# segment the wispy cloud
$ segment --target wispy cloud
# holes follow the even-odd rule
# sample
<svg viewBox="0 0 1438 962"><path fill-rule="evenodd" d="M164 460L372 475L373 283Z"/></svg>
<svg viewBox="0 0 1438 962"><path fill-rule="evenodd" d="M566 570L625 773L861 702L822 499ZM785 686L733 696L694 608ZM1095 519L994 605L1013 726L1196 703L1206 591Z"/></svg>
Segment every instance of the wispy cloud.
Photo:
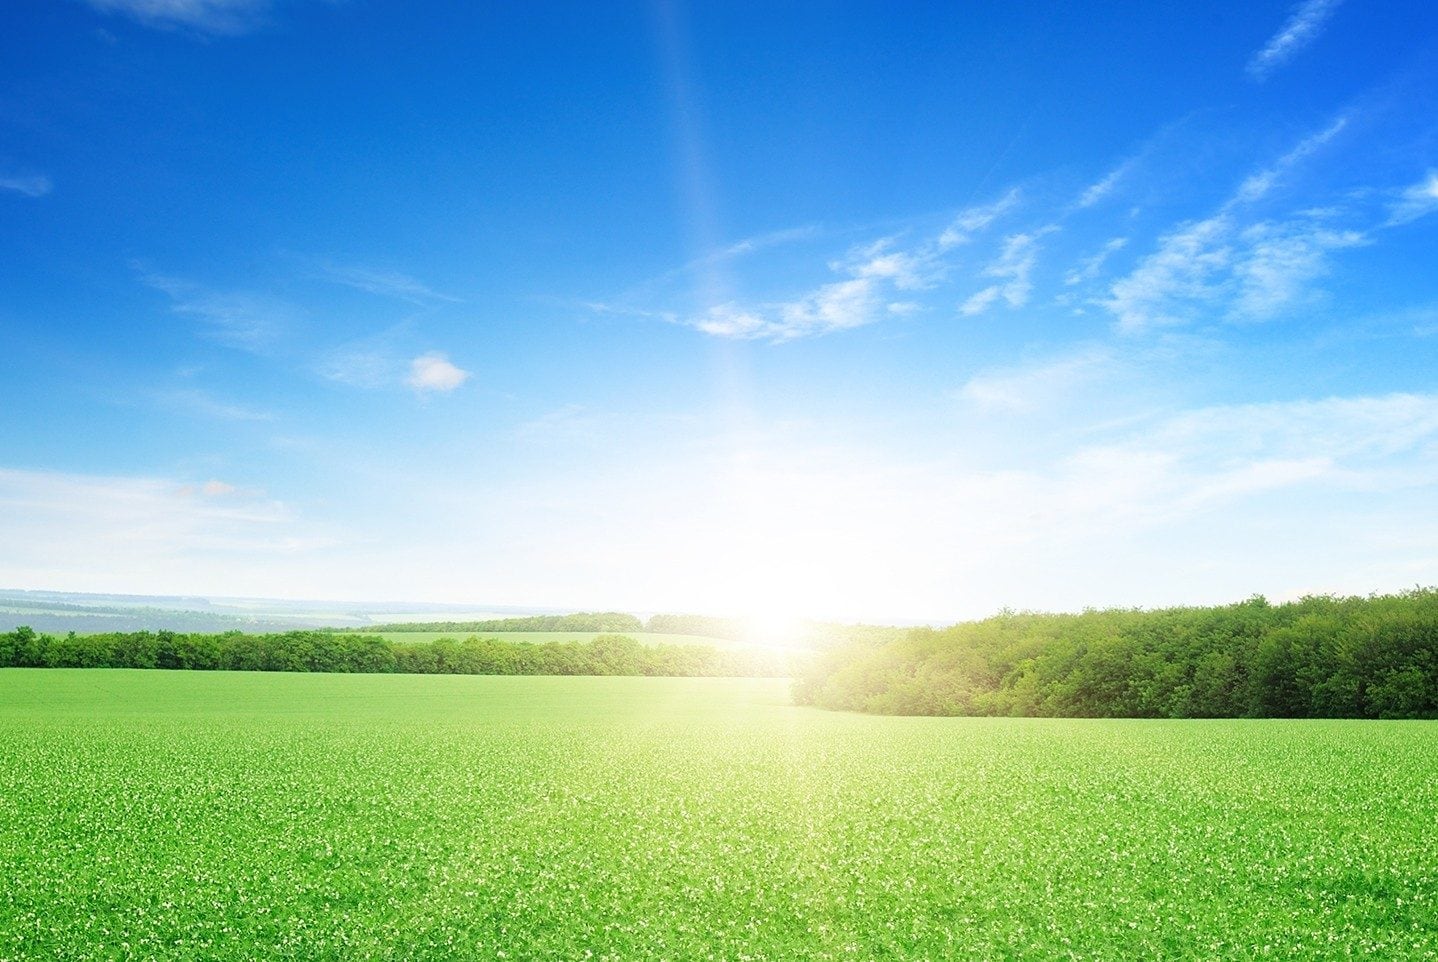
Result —
<svg viewBox="0 0 1438 962"><path fill-rule="evenodd" d="M829 264L833 271L847 276L841 280L825 284L794 300L749 307L731 301L711 306L701 314L689 318L684 322L707 335L738 339L762 339L780 342L866 326L884 317L912 313L911 303L892 299L896 292L920 289L931 282L935 265L925 252L894 249L890 240L882 240L852 252L847 259Z"/></svg>
<svg viewBox="0 0 1438 962"><path fill-rule="evenodd" d="M1158 444L1207 457L1249 458L1258 455L1284 458L1315 455L1356 467L1359 461L1384 458L1406 452L1421 453L1428 442L1438 437L1438 394L1394 393L1385 395L1298 400L1208 407L1174 416L1156 430L1145 432ZM1438 483L1438 477L1430 477L1427 483Z"/></svg>
<svg viewBox="0 0 1438 962"><path fill-rule="evenodd" d="M197 485L184 485L178 490L182 496L198 496L208 498L224 498L239 493L240 489L236 486L227 482L213 478Z"/></svg>
<svg viewBox="0 0 1438 962"><path fill-rule="evenodd" d="M426 306L440 302L457 303L460 299L438 291L418 280L399 271L324 263L321 268L321 276L325 279L338 284L369 293L390 297L421 306Z"/></svg>
<svg viewBox="0 0 1438 962"><path fill-rule="evenodd" d="M670 457L633 469L526 481L527 494L562 519L566 551L622 543L620 571L646 570L656 552L666 559L649 584L683 593L702 589L779 594L788 603L823 611L859 600L911 613L928 610L936 597L986 612L1005 602L1044 605L1172 603L1190 598L1175 584L1237 596L1291 577L1371 590L1353 571L1381 554L1364 540L1376 529L1413 530L1413 510L1438 478L1438 396L1390 395L1203 407L1144 416L1100 431L1064 430L1055 447L1036 450L1016 464L1009 444L992 460L972 442L958 455L937 444L929 457L898 456L891 449L774 426L735 437L675 445ZM988 395L965 432L1034 401L1044 387L1017 369L1007 385L996 375ZM1092 359L1035 364L1076 386L1111 373L1099 352ZM507 567L553 578L562 565L521 554L504 558ZM1242 568L1226 585L1191 576L1202 563ZM1363 519L1362 529L1326 526L1322 507ZM1431 542L1386 558L1431 558ZM1317 527L1328 550L1315 552L1305 540ZM1425 534L1432 532L1431 511L1420 510L1415 521ZM736 598L704 599L719 609ZM1296 576L1291 561L1311 556Z"/></svg>
<svg viewBox="0 0 1438 962"><path fill-rule="evenodd" d="M860 327L874 322L880 315L881 300L876 293L877 282L869 278L853 278L824 285L804 297L793 301L752 309L730 302L711 306L706 312L688 321L695 329L714 336L741 339L765 339L778 342Z"/></svg>
<svg viewBox="0 0 1438 962"><path fill-rule="evenodd" d="M1348 126L1349 118L1345 115L1340 115L1326 128L1304 139L1271 166L1246 178L1239 187L1230 204L1255 202L1267 195L1286 173L1330 142Z"/></svg>
<svg viewBox="0 0 1438 962"><path fill-rule="evenodd" d="M1113 283L1103 305L1115 315L1119 330L1128 333L1207 320L1265 320L1306 301L1317 293L1309 286L1328 271L1330 253L1366 243L1369 239L1363 231L1329 226L1333 211L1314 210L1283 220L1251 221L1245 208L1269 194L1291 170L1335 139L1349 125L1348 115L1341 115L1320 131L1303 139L1274 163L1246 177L1232 195L1210 217L1181 224L1159 238L1156 250L1142 259L1133 271Z"/></svg>
<svg viewBox="0 0 1438 962"><path fill-rule="evenodd" d="M155 402L161 407L191 415L217 420L240 422L258 422L275 420L275 416L272 412L245 405L219 400L207 392L199 389L186 389L159 392L154 395Z"/></svg>
<svg viewBox="0 0 1438 962"><path fill-rule="evenodd" d="M236 35L248 32L262 25L272 5L270 0L87 0L90 6L100 12L125 16L147 26L165 29L185 29L212 35Z"/></svg>
<svg viewBox="0 0 1438 962"><path fill-rule="evenodd" d="M938 245L941 250L946 249L970 242L974 235L984 230L997 220L1019 205L1022 197L1021 191L1017 188L1012 188L1003 196L988 204L970 207L960 212L938 238Z"/></svg>
<svg viewBox="0 0 1438 962"><path fill-rule="evenodd" d="M1432 446L1438 438L1438 395L1395 394L1201 407L1129 425L1102 439L1080 444L1043 469L1014 475L1013 484L1036 509L1026 517L1013 517L1017 535L1034 540L1065 536L1084 537L1096 531L1132 533L1147 527L1171 525L1188 516L1271 492L1312 487L1334 492L1376 492L1438 484Z"/></svg>
<svg viewBox="0 0 1438 962"><path fill-rule="evenodd" d="M431 352L416 357L411 361L406 384L417 392L424 393L448 393L458 388L471 377L471 373L456 366L443 353Z"/></svg>
<svg viewBox="0 0 1438 962"><path fill-rule="evenodd" d="M740 257L769 248L816 237L820 229L812 224L797 227L781 229L742 239L715 252L690 262L691 267L703 263Z"/></svg>
<svg viewBox="0 0 1438 962"><path fill-rule="evenodd" d="M1334 228L1311 218L1263 222L1243 227L1232 214L1220 214L1202 221L1186 224L1159 240L1158 250L1142 259L1132 272L1114 283L1102 305L1114 314L1120 332L1131 333L1207 320L1265 320L1305 300L1311 294L1310 283L1327 272L1330 252L1366 243L1363 232Z"/></svg>
<svg viewBox="0 0 1438 962"><path fill-rule="evenodd" d="M273 298L246 291L214 291L188 280L160 274L142 273L142 279L145 284L169 296L173 311L197 319L205 336L225 345L254 353L265 353L299 322L299 313L293 306Z"/></svg>
<svg viewBox="0 0 1438 962"><path fill-rule="evenodd" d="M1426 179L1403 190L1396 201L1390 207L1389 227L1405 224L1438 210L1438 171L1430 171Z"/></svg>
<svg viewBox="0 0 1438 962"><path fill-rule="evenodd" d="M23 562L0 563L0 583L69 585L82 590L128 590L190 592L250 593L260 588L275 593L277 565L312 563L311 553L335 544L335 536L300 517L286 503L228 479L101 475L0 468L0 536L6 543L30 545Z"/></svg>
<svg viewBox="0 0 1438 962"><path fill-rule="evenodd" d="M1284 223L1260 223L1246 229L1241 234L1242 254L1235 266L1235 295L1230 312L1230 318L1260 320L1270 318L1309 299L1311 282L1327 273L1330 252L1367 244L1367 237L1359 231L1334 229L1303 220Z"/></svg>
<svg viewBox="0 0 1438 962"><path fill-rule="evenodd" d="M1031 276L1039 250L1038 239L1057 230L1056 226L1050 225L1035 231L1011 235L1006 239L1000 256L983 271L984 276L996 279L999 283L988 286L965 300L960 307L960 313L969 316L981 314L993 306L1001 299L1011 308L1023 307L1028 301L1033 287Z"/></svg>
<svg viewBox="0 0 1438 962"><path fill-rule="evenodd" d="M401 367L399 360L387 350L361 344L351 344L336 349L321 357L315 369L324 378L349 386L373 389L394 383L398 380Z"/></svg>
<svg viewBox="0 0 1438 962"><path fill-rule="evenodd" d="M1128 238L1118 237L1109 240L1094 254L1081 260L1078 265L1065 275L1065 285L1072 286L1096 278L1112 255L1126 247L1129 242Z"/></svg>
<svg viewBox="0 0 1438 962"><path fill-rule="evenodd" d="M1112 194L1120 182L1131 172L1138 162L1136 158L1130 158L1114 168L1102 178L1085 189L1080 195L1074 206L1080 209L1086 209L1096 205Z"/></svg>
<svg viewBox="0 0 1438 962"><path fill-rule="evenodd" d="M1302 49L1315 40L1340 4L1342 0L1303 0L1293 11L1289 18L1261 49L1254 53L1247 65L1247 73L1256 80L1264 80L1274 71L1285 64Z"/></svg>
<svg viewBox="0 0 1438 962"><path fill-rule="evenodd" d="M1209 214L1179 221L1149 235L1149 251L1116 278L1106 278L1106 295L1091 303L1109 309L1123 333L1188 324L1264 320L1326 297L1317 282L1330 272L1336 252L1375 241L1380 226L1371 208L1389 197L1389 225L1402 223L1438 209L1438 173L1397 193L1370 186L1338 193L1275 216L1263 209L1318 177L1301 178L1305 165L1317 165L1330 151L1354 147L1349 133L1361 109L1349 107L1275 157L1253 166L1232 181L1234 188ZM970 207L918 239L906 234L855 250L827 265L837 277L782 300L718 296L701 291L698 308L596 305L591 309L679 323L715 337L785 341L848 330L942 306L937 290L949 290L960 315L973 317L1004 307L1015 309L1030 305L1043 278L1037 271L1051 232L1071 229L1077 242L1093 245L1055 279L1070 289L1112 274L1113 256L1140 243L1141 221L1125 217L1122 236L1086 235L1095 225L1072 219L1077 212L1101 202L1139 164L1151 165L1159 143L1180 125L1194 126L1187 118L1166 128L1141 150L1069 201L1049 208L1046 219L996 239L983 234L1027 201L1017 186L986 203ZM1056 291L1051 306L1076 308L1083 294ZM725 257L759 247L746 241L710 256Z"/></svg>
<svg viewBox="0 0 1438 962"><path fill-rule="evenodd" d="M0 190L9 190L33 198L41 197L51 192L53 184L49 176L39 175L0 175Z"/></svg>
<svg viewBox="0 0 1438 962"><path fill-rule="evenodd" d="M1102 378L1113 366L1113 357L1106 349L1090 347L1064 357L1047 359L1033 364L987 371L973 377L958 390L958 397L985 410L1019 413L1030 412L1046 405L1054 399L1071 393L1076 387Z"/></svg>

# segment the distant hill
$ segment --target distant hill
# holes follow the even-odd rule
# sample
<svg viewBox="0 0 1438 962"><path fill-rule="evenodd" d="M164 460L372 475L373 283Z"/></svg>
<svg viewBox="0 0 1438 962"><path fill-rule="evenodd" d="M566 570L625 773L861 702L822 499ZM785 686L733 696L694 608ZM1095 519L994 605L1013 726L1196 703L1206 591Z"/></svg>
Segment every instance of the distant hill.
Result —
<svg viewBox="0 0 1438 962"><path fill-rule="evenodd" d="M153 630L264 633L302 629L371 627L382 623L399 621L425 623L450 620L556 614L558 610L503 606L448 605L408 602L357 603L316 600L257 599L214 597L111 594L0 589L0 632L26 625L40 632L85 634Z"/></svg>

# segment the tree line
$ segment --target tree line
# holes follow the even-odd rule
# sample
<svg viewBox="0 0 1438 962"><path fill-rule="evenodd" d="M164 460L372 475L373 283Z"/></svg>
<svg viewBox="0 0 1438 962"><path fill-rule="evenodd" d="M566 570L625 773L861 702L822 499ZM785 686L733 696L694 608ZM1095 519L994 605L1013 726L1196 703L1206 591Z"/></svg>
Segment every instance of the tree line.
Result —
<svg viewBox="0 0 1438 962"><path fill-rule="evenodd" d="M370 626L352 630L359 632L449 632L463 634L478 634L486 632L592 632L613 633L642 632L646 630L643 622L634 615L620 612L583 612L568 614L524 616L472 621L411 622Z"/></svg>
<svg viewBox="0 0 1438 962"><path fill-rule="evenodd" d="M1235 605L1154 610L1089 610L1080 614L1002 613L994 617L941 629L913 629L897 640L876 644L863 641L825 652L801 667L792 684L796 702L829 708L893 714L1115 717L1275 717L1438 718L1438 588L1418 588L1397 594L1362 597L1313 596L1274 606L1259 595Z"/></svg>
<svg viewBox="0 0 1438 962"><path fill-rule="evenodd" d="M0 635L0 667L138 668L151 669L526 675L619 675L747 677L781 677L792 673L788 659L762 651L724 650L702 645L643 645L626 635L602 634L588 642L513 642L473 636L461 640L445 638L426 642L393 642L374 634L301 631L265 634L224 633L213 634L148 631L56 636L23 627Z"/></svg>

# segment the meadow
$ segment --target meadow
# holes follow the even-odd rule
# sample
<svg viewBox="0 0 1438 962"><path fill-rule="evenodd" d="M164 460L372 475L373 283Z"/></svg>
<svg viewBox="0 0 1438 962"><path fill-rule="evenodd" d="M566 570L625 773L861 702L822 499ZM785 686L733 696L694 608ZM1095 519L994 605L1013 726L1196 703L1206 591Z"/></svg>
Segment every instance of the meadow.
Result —
<svg viewBox="0 0 1438 962"><path fill-rule="evenodd" d="M888 717L794 707L785 680L462 676L0 669L0 959L795 959L1438 958L1438 741L1429 722L1113 720Z"/></svg>

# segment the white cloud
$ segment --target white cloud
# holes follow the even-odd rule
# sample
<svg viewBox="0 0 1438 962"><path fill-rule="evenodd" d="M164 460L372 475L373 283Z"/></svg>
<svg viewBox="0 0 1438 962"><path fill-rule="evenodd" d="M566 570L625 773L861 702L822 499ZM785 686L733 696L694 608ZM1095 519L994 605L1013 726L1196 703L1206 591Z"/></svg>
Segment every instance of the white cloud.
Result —
<svg viewBox="0 0 1438 962"><path fill-rule="evenodd" d="M1231 222L1223 215L1187 225L1160 239L1157 250L1143 259L1134 271L1111 286L1109 299L1102 304L1116 315L1119 330L1133 332L1153 327L1174 325L1193 319L1191 313L1179 309L1195 302L1207 301L1213 297L1213 278L1232 264L1233 251L1226 242L1232 230Z"/></svg>
<svg viewBox="0 0 1438 962"><path fill-rule="evenodd" d="M877 279L891 282L898 290L917 290L928 285L932 268L928 258L922 253L892 249L892 240L885 239L864 249L846 265L834 265L835 269L842 270L846 269L857 279Z"/></svg>
<svg viewBox="0 0 1438 962"><path fill-rule="evenodd" d="M980 314L995 305L1000 298L1011 308L1023 307L1028 301L1033 287L1031 276L1039 252L1038 240L1059 228L1051 225L1032 232L1011 235L1006 239L1000 256L983 271L984 276L998 279L1001 283L987 287L967 299L960 307L960 313L969 316Z"/></svg>
<svg viewBox="0 0 1438 962"><path fill-rule="evenodd" d="M975 316L983 313L992 307L997 301L1001 293L1000 287L996 285L990 285L967 298L959 306L960 313L965 316Z"/></svg>
<svg viewBox="0 0 1438 962"><path fill-rule="evenodd" d="M782 305L779 309L779 321L777 329L772 336L781 340L856 328L873 322L879 315L880 300L875 290L880 286L875 278L861 276L824 285L805 298Z"/></svg>
<svg viewBox="0 0 1438 962"><path fill-rule="evenodd" d="M866 326L885 317L912 313L912 304L892 301L888 296L891 292L921 289L932 283L935 267L928 253L895 249L888 239L852 251L847 259L829 264L831 270L847 275L845 279L825 284L796 299L749 308L734 302L717 303L684 323L711 336L741 339L760 339L781 342Z"/></svg>
<svg viewBox="0 0 1438 962"><path fill-rule="evenodd" d="M719 337L742 339L768 337L782 340L783 328L760 314L731 302L711 306L704 314L690 320L690 325L701 332Z"/></svg>
<svg viewBox="0 0 1438 962"><path fill-rule="evenodd" d="M1131 332L1208 320L1264 320L1321 295L1311 284L1328 272L1331 252L1367 243L1364 232L1330 227L1325 224L1343 211L1316 207L1285 220L1244 223L1241 217L1245 205L1263 199L1291 169L1337 137L1349 125L1349 116L1341 115L1322 130L1303 139L1268 168L1249 175L1211 217L1183 224L1159 239L1156 250L1142 259L1132 272L1112 284L1109 297L1100 303L1115 315L1120 331ZM1070 275L1070 284L1083 279L1082 272Z"/></svg>
<svg viewBox="0 0 1438 962"><path fill-rule="evenodd" d="M1327 273L1329 252L1362 244L1367 241L1360 232L1327 229L1307 222L1293 222L1286 224L1261 223L1247 229L1240 235L1244 251L1236 263L1234 273L1235 295L1228 315L1236 319L1268 319L1291 307L1305 302L1312 294L1310 283Z"/></svg>
<svg viewBox="0 0 1438 962"><path fill-rule="evenodd" d="M270 0L86 0L91 7L102 13L124 15L147 26L169 29L182 28L215 35L235 35L247 32L261 25L271 6Z"/></svg>
<svg viewBox="0 0 1438 962"><path fill-rule="evenodd" d="M937 242L940 249L947 249L971 241L973 235L985 229L998 219L1018 205L1021 199L1021 191L1017 188L1012 188L1002 197L988 204L971 207L961 211L940 235Z"/></svg>
<svg viewBox="0 0 1438 962"><path fill-rule="evenodd" d="M1430 171L1425 179L1402 191L1398 199L1390 208L1389 226L1394 226L1410 222L1438 210L1438 171Z"/></svg>
<svg viewBox="0 0 1438 962"><path fill-rule="evenodd" d="M1102 305L1114 314L1120 331L1129 333L1203 321L1268 319L1316 295L1310 284L1327 273L1330 252L1363 244L1367 238L1359 231L1333 229L1307 218L1240 226L1231 215L1224 214L1186 225L1159 240L1158 250L1142 259L1133 272L1114 282Z"/></svg>
<svg viewBox="0 0 1438 962"><path fill-rule="evenodd" d="M1272 72L1286 63L1298 52L1316 38L1340 4L1342 0L1306 0L1295 7L1289 18L1264 46L1253 55L1246 68L1250 76L1257 80L1266 79Z"/></svg>
<svg viewBox="0 0 1438 962"><path fill-rule="evenodd" d="M49 177L42 175L0 175L0 190L7 190L19 193L27 197L36 198L43 196L51 192L53 185Z"/></svg>
<svg viewBox="0 0 1438 962"><path fill-rule="evenodd" d="M431 352L415 357L410 364L410 373L405 383L417 392L449 392L456 389L469 379L471 374L453 364L443 353Z"/></svg>

